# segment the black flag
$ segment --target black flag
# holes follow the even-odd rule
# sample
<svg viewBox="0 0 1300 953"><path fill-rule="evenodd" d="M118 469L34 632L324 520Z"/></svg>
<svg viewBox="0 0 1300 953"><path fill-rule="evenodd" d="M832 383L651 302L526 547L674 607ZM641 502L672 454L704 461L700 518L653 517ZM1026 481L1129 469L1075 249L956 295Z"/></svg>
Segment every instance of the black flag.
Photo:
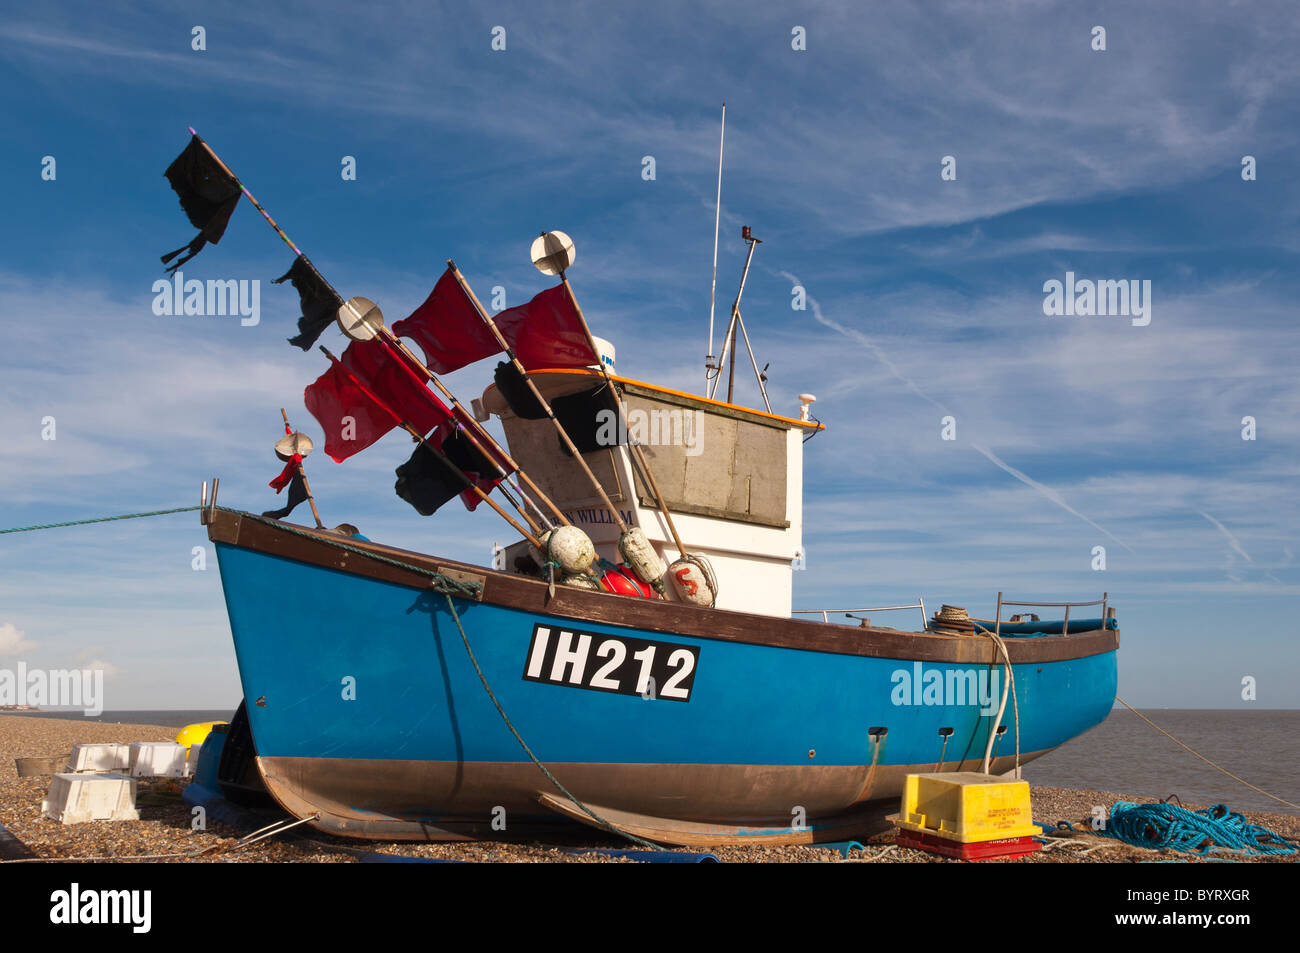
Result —
<svg viewBox="0 0 1300 953"><path fill-rule="evenodd" d="M166 270L173 272L198 254L208 242L217 244L223 235L241 194L240 183L207 151L196 134L185 149L171 164L165 173L192 225L201 231L188 245L160 257L164 265L186 250L190 253L173 264Z"/></svg>
<svg viewBox="0 0 1300 953"><path fill-rule="evenodd" d="M421 515L428 516L471 485L425 443L420 443L407 462L397 467L395 491L398 496L412 505Z"/></svg>
<svg viewBox="0 0 1300 953"><path fill-rule="evenodd" d="M514 415L520 419L533 420L546 418L547 414L523 377L512 363L499 362L494 373L494 379L499 391Z"/></svg>
<svg viewBox="0 0 1300 953"><path fill-rule="evenodd" d="M448 463L432 450L427 442L419 445L407 462L396 469L397 480L395 486L396 495L409 503L422 515L429 516L461 492L469 489L472 484L462 473L481 480L493 472L493 466L460 431L455 431L442 442L441 450ZM480 483L486 490L497 481L493 480L487 484ZM434 432L428 440L436 442L438 434Z"/></svg>
<svg viewBox="0 0 1300 953"><path fill-rule="evenodd" d="M555 398L550 403L557 420L581 453L589 453L623 443L623 436L618 425L617 404L608 384L602 384L590 390ZM566 445L560 444L565 456L572 456Z"/></svg>
<svg viewBox="0 0 1300 953"><path fill-rule="evenodd" d="M308 499L305 482L301 474L294 473L288 487L287 505L283 509L263 512L261 516L277 519L283 519L288 516L297 505Z"/></svg>
<svg viewBox="0 0 1300 953"><path fill-rule="evenodd" d="M299 334L288 342L306 351L310 350L325 328L334 320L344 301L328 284L304 255L299 255L287 273L272 282L277 284L290 280L299 294L302 314L298 322Z"/></svg>

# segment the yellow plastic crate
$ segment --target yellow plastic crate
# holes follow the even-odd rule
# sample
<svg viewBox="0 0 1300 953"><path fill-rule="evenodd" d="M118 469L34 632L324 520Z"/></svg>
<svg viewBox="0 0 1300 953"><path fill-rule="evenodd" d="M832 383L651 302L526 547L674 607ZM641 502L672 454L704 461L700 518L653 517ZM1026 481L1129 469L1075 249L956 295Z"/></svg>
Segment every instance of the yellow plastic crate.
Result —
<svg viewBox="0 0 1300 953"><path fill-rule="evenodd" d="M908 830L939 836L961 843L971 843L1038 835L1042 828L1032 823L1029 784L1022 780L1007 780L975 772L956 772L932 774L913 774L906 777L898 825Z"/></svg>

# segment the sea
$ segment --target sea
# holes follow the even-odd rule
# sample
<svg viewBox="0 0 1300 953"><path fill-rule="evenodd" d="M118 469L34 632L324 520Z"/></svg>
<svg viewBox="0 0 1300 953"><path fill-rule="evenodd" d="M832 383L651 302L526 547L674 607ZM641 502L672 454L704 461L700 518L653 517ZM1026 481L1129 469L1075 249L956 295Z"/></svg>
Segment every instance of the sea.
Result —
<svg viewBox="0 0 1300 953"><path fill-rule="evenodd" d="M1226 804L1231 810L1300 815L1300 809L1285 805L1224 775L1125 709L1115 709L1104 723L1023 768L1023 777L1032 784L1055 787L1102 790L1156 800L1175 796L1186 804ZM1197 710L1153 709L1143 712L1151 721L1224 769L1272 795L1300 805L1300 710ZM26 717L84 718L89 721L164 725L179 728L192 723L229 720L233 710L114 710L89 718L75 711L23 713Z"/></svg>

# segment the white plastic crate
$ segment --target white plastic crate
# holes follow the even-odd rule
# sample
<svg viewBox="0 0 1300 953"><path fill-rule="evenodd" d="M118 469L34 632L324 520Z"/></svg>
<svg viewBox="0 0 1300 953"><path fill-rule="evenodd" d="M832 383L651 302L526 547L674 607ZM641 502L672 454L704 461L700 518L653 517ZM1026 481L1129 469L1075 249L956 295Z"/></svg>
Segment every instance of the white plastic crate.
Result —
<svg viewBox="0 0 1300 953"><path fill-rule="evenodd" d="M68 772L103 772L126 771L130 764L130 753L128 745L111 743L96 743L94 744L79 744L74 746L68 765Z"/></svg>
<svg viewBox="0 0 1300 953"><path fill-rule="evenodd" d="M146 777L161 777L168 778L185 776L187 747L173 742L137 742L130 745L130 775L135 778Z"/></svg>
<svg viewBox="0 0 1300 953"><path fill-rule="evenodd" d="M65 825L100 820L138 820L140 815L135 807L136 781L123 775L111 773L90 774L62 773L53 775L48 793L42 804L42 814Z"/></svg>
<svg viewBox="0 0 1300 953"><path fill-rule="evenodd" d="M190 777L194 775L197 771L200 756L203 743L196 743L189 746L185 768L185 776Z"/></svg>

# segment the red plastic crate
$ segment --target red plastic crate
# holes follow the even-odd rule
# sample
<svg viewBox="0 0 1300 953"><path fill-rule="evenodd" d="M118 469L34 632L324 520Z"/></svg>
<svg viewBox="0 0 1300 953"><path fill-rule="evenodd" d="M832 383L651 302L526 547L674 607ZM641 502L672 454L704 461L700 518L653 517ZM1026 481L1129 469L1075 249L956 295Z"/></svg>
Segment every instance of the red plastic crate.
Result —
<svg viewBox="0 0 1300 953"><path fill-rule="evenodd" d="M1025 856L1041 849L1041 843L1029 836L970 843L964 843L944 838L940 836L899 829L897 833L897 846L922 850L940 855L969 861L996 858Z"/></svg>

